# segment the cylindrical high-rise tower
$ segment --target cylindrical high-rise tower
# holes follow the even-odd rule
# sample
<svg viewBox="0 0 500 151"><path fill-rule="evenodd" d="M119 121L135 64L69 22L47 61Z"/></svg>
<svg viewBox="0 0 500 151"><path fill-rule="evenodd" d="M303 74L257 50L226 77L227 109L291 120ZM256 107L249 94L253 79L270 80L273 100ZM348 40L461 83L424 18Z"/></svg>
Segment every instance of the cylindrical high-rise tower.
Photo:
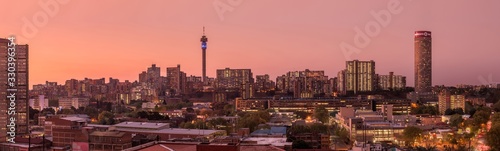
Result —
<svg viewBox="0 0 500 151"><path fill-rule="evenodd" d="M415 92L419 93L432 92L432 40L430 31L416 31L414 35L414 39L415 67Z"/></svg>

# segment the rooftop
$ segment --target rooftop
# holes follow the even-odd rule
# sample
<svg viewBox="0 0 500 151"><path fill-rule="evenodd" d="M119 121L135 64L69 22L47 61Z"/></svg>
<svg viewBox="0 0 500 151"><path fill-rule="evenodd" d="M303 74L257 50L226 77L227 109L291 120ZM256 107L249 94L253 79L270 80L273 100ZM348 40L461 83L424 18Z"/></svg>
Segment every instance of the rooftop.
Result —
<svg viewBox="0 0 500 151"><path fill-rule="evenodd" d="M119 123L112 126L115 126L117 128L128 128L145 129L155 129L168 128L169 126L169 124L167 123L159 123L141 122L121 122L123 123Z"/></svg>
<svg viewBox="0 0 500 151"><path fill-rule="evenodd" d="M78 117L64 117L59 119L69 120L67 121L82 122L86 122L89 120L84 118Z"/></svg>
<svg viewBox="0 0 500 151"><path fill-rule="evenodd" d="M112 126L113 125L108 125L94 124L87 124L88 127L92 127L103 128L108 128Z"/></svg>
<svg viewBox="0 0 500 151"><path fill-rule="evenodd" d="M258 143L256 144L262 145L266 145L266 144L275 146L279 146L292 145L292 142L286 142L286 137L281 138L263 137L249 137L242 140L243 141L254 141Z"/></svg>
<svg viewBox="0 0 500 151"><path fill-rule="evenodd" d="M281 149L277 147L266 145L240 145L240 151L257 151L255 150L262 151L286 151L283 149Z"/></svg>
<svg viewBox="0 0 500 151"><path fill-rule="evenodd" d="M190 129L172 128L168 128L157 130L140 129L122 128L118 128L114 130L128 132L140 132L145 133L164 134L172 134L197 135L208 135L213 133L225 131L223 130L210 130L194 129Z"/></svg>
<svg viewBox="0 0 500 151"><path fill-rule="evenodd" d="M108 131L107 131L95 131L93 132L89 135L94 136L104 136L117 137L121 137L125 135L125 132Z"/></svg>
<svg viewBox="0 0 500 151"><path fill-rule="evenodd" d="M184 142L180 143L168 142L161 142L153 141L155 142L151 142L137 146L130 148L125 149L124 151L148 151L152 150L157 151L192 151L197 149L196 146L199 143L188 143Z"/></svg>

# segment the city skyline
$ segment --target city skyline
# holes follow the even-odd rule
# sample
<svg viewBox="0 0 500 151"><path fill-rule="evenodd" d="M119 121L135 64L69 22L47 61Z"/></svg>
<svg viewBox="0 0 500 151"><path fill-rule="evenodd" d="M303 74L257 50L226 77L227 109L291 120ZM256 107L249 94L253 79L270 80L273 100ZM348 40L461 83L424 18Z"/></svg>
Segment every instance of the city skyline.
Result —
<svg viewBox="0 0 500 151"><path fill-rule="evenodd" d="M38 32L31 38L22 39L23 17L31 21L32 16L45 10L35 2L12 2L7 9L1 9L13 13L3 19L13 24L0 25L2 36L15 35L19 38L18 44L30 44L30 85L53 81L61 83L68 79L74 79L111 77L123 80L138 81L138 74L152 64L157 64L163 70L180 64L188 75L201 76L199 40L201 27L207 26L207 33L211 38L210 51L207 56L207 76L214 77L217 69L232 68L252 69L254 75L269 74L272 80L287 72L307 69L316 70L324 70L329 77L335 77L339 71L343 69L347 60L373 60L377 63L376 74L386 74L392 71L407 77L407 86L414 86L414 65L413 32L419 30L428 30L433 32L433 60L432 73L433 85L483 84L479 77L493 76L493 82L498 81L499 71L492 70L497 61L499 46L495 45L494 40L499 38L500 32L497 28L500 23L478 16L500 14L500 10L493 8L498 4L479 3L480 7L471 7L464 1L458 1L446 6L452 16L441 20L447 14L431 13L447 2L430 2L400 1L401 12L392 15L387 27L382 27L379 34L370 38L370 43L348 59L342 51L340 46L343 42L354 45L355 27L362 28L377 19L370 12L379 12L386 9L388 3L366 2L373 5L359 6L352 2L312 2L305 5L301 3L289 2L282 6L282 2L265 3L249 1L227 6L231 7L233 11L226 11L221 18L214 6L217 2L227 3L217 0L200 2L190 1L182 2L140 3L149 7L134 8L135 3L128 3L119 8L113 7L113 2L104 2L99 6L95 6L88 2L70 2L58 5L59 11L49 18L46 24L37 28ZM92 13L85 12L90 8L97 10ZM278 6L282 12L275 11ZM469 37L483 37L477 39ZM115 12L108 11L113 8Z"/></svg>

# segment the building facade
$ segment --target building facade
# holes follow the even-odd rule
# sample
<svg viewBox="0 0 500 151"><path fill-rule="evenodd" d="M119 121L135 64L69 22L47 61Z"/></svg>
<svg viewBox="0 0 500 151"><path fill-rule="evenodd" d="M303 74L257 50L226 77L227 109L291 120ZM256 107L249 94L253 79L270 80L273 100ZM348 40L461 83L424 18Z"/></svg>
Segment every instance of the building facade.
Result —
<svg viewBox="0 0 500 151"><path fill-rule="evenodd" d="M460 108L463 110L465 110L465 101L466 103L465 95L453 95L447 90L442 90L439 94L438 98L439 112L442 115L446 113L444 112L448 109L453 109Z"/></svg>
<svg viewBox="0 0 500 151"><path fill-rule="evenodd" d="M15 40L3 39L0 38L0 61L0 126L0 142L8 141L8 139L13 139L12 133L16 136L21 136L28 133L28 110L29 102L28 98L29 76L29 45L16 45ZM9 136L7 132L11 132ZM8 113L15 113L16 114L10 114Z"/></svg>
<svg viewBox="0 0 500 151"><path fill-rule="evenodd" d="M378 78L378 87L382 90L395 90L404 89L406 86L406 77L401 75L394 75L393 71L388 74L390 75L379 75Z"/></svg>
<svg viewBox="0 0 500 151"><path fill-rule="evenodd" d="M254 87L257 92L266 92L274 89L274 87L275 83L271 80L270 81L270 76L267 74L263 75L256 75L256 78L255 87Z"/></svg>
<svg viewBox="0 0 500 151"><path fill-rule="evenodd" d="M330 83L328 77L324 73L324 71L320 70L311 70L307 69L303 71L291 71L281 76L277 76L276 83L277 83L276 88L282 93L288 93L293 92L294 98L310 98L316 95L322 95L330 93L329 86L330 88Z"/></svg>
<svg viewBox="0 0 500 151"><path fill-rule="evenodd" d="M167 77L168 85L175 95L186 93L186 79L187 81L186 73L182 72L179 64L175 67L168 67L167 70Z"/></svg>
<svg viewBox="0 0 500 151"><path fill-rule="evenodd" d="M119 151L132 147L132 136L128 135L124 132L112 131L95 131L91 133L90 134L90 138L89 149L93 151Z"/></svg>
<svg viewBox="0 0 500 151"><path fill-rule="evenodd" d="M414 36L415 64L415 92L420 93L427 93L432 91L432 40L430 31L416 31Z"/></svg>
<svg viewBox="0 0 500 151"><path fill-rule="evenodd" d="M239 90L242 85L247 83L253 85L254 81L253 76L251 69L234 69L226 68L224 69L218 69L217 72L217 79L216 77L217 84L217 88L220 89L232 89Z"/></svg>
<svg viewBox="0 0 500 151"><path fill-rule="evenodd" d="M345 81L346 91L349 91L354 93L355 94L359 92L365 92L374 91L376 86L376 77L377 79L375 72L375 62L373 61L364 61L354 60L352 61L347 61L346 64L345 77Z"/></svg>

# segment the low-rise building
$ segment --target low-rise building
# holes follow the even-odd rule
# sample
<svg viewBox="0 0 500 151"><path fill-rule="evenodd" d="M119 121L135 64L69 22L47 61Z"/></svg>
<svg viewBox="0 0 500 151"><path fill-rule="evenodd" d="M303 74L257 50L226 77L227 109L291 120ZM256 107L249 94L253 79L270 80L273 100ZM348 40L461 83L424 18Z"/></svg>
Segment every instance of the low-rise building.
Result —
<svg viewBox="0 0 500 151"><path fill-rule="evenodd" d="M283 98L279 99L267 98L262 98L248 99L236 98L235 104L236 110L245 111L253 111L267 109L277 110L285 112L303 111L312 113L317 106L323 106L330 112L339 111L341 107L352 107L356 109L368 109L380 111L383 105L393 105L393 112L399 114L409 114L410 110L411 100L407 99L382 99L346 98L324 99L291 99Z"/></svg>
<svg viewBox="0 0 500 151"><path fill-rule="evenodd" d="M163 141L155 141L151 142L123 150L124 151L285 151L285 150L272 145L266 144L259 144L237 143L211 143L189 142L183 142L175 141L177 142Z"/></svg>
<svg viewBox="0 0 500 151"><path fill-rule="evenodd" d="M210 140L214 139L217 136L221 136L226 135L226 130L215 130L193 129L171 128L168 123L161 123L139 122L122 122L109 127L108 131L113 131L124 132L128 135L134 136L138 134L141 134L146 136L152 134L158 135L158 140L162 140L166 141L171 139L186 138L202 138Z"/></svg>
<svg viewBox="0 0 500 151"><path fill-rule="evenodd" d="M38 138L27 138L17 137L14 139L15 143L6 142L2 143L0 143L0 151L47 151L51 149L52 143L51 141L43 138L42 137Z"/></svg>
<svg viewBox="0 0 500 151"><path fill-rule="evenodd" d="M69 108L73 107L77 109L80 107L87 107L89 104L90 99L88 98L79 98L73 97L75 98L70 98L64 97L66 98L59 98L59 106L64 109L71 109Z"/></svg>
<svg viewBox="0 0 500 151"><path fill-rule="evenodd" d="M53 117L45 120L44 128L45 134L48 138L52 138L53 144L52 149L57 150L64 150L71 149L74 144L72 143L82 142L80 141L86 142L88 139L88 135L91 130L90 128L86 127L87 122L84 118L74 117L66 117L62 118L58 117Z"/></svg>
<svg viewBox="0 0 500 151"><path fill-rule="evenodd" d="M95 131L90 134L90 138L89 149L95 151L120 151L124 149L132 147L132 139L131 135L127 135L125 132L109 131L101 132L103 131Z"/></svg>
<svg viewBox="0 0 500 151"><path fill-rule="evenodd" d="M336 114L335 120L338 124L347 130L350 134L350 139L353 141L362 141L364 140L373 142L392 141L397 137L395 136L401 135L404 129L408 125L413 125L416 123L411 123L406 119L415 119L415 116L402 116L400 117L392 115L392 112L383 113L370 110L356 110L351 107L343 107L337 115ZM383 108L389 108L392 106L386 106Z"/></svg>

